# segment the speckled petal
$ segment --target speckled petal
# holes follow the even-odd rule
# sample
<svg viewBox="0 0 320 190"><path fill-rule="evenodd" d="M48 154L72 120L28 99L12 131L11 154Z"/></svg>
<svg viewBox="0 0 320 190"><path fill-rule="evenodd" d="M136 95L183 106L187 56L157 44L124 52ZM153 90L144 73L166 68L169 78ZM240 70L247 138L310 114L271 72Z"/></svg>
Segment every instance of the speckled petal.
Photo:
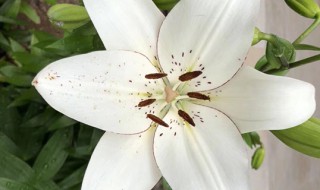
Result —
<svg viewBox="0 0 320 190"><path fill-rule="evenodd" d="M145 78L145 74L155 73L156 69L151 65L147 58L138 53L126 51L101 51L72 57L60 60L51 64L42 70L34 79L33 84L42 96L53 108L70 117L84 123L101 129L107 131L118 133L131 134L145 131L150 125L150 120L146 118L146 113L157 113L161 106L162 101L158 101L147 107L140 108L137 106L141 100L152 98L160 91L162 91L164 87L161 79L151 81Z"/></svg>
<svg viewBox="0 0 320 190"><path fill-rule="evenodd" d="M249 160L248 160L245 146L239 131L230 119L222 113L216 110L210 108L189 103L182 103L185 110L193 119L195 123L195 127L184 123L175 112L171 111L164 119L170 126L169 128L162 127L158 127L155 135L154 144L154 152L157 163L161 172L170 185L175 190L194 190L198 189L205 190L245 190L249 189L248 182Z"/></svg>
<svg viewBox="0 0 320 190"><path fill-rule="evenodd" d="M153 154L153 143L152 143L155 131L154 127L143 133L135 135L122 135L106 132L96 147L89 163L82 185L82 190L148 190L153 188L160 178L161 174L155 162Z"/></svg>
<svg viewBox="0 0 320 190"><path fill-rule="evenodd" d="M212 89L221 85L227 81L236 73L243 63L248 50L251 45L255 25L254 21L258 14L260 0L203 0L199 1L193 0L184 0L179 2L166 18L160 30L158 45L158 51L160 62L165 72L170 73L168 77L170 82L174 84L178 82L178 77L186 72L195 71L202 71L203 74L189 82L188 91L198 91Z"/></svg>
<svg viewBox="0 0 320 190"><path fill-rule="evenodd" d="M161 25L165 17L164 16L155 5L152 0L84 0L85 6L95 27L107 50L127 50L140 52L148 57L152 63L156 62L155 56L157 55L156 50L157 39Z"/></svg>
<svg viewBox="0 0 320 190"><path fill-rule="evenodd" d="M244 66L230 82L219 88L205 93L206 94L210 93L211 98L211 102L205 102L197 101L197 103L212 107L220 110L229 116L236 124L242 133L263 130L278 130L293 127L302 123L311 117L315 110L315 89L311 84L291 78L267 75L260 72L250 67Z"/></svg>

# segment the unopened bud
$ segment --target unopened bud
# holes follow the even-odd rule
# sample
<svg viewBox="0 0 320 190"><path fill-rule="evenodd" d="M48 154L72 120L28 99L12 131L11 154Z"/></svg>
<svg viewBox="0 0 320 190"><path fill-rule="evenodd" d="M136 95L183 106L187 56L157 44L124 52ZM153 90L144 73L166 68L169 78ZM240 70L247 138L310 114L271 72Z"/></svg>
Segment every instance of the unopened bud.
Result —
<svg viewBox="0 0 320 190"><path fill-rule="evenodd" d="M314 0L285 0L285 1L289 7L299 14L305 17L312 18L316 18L317 14L319 14L320 10L319 6L318 5Z"/></svg>
<svg viewBox="0 0 320 190"><path fill-rule="evenodd" d="M299 126L283 130L272 131L273 134L286 145L302 153L313 157L320 158L320 119L314 118L312 118L307 121Z"/></svg>
<svg viewBox="0 0 320 190"><path fill-rule="evenodd" d="M258 169L259 169L262 164L264 160L265 155L265 151L263 147L259 147L254 153L252 157L251 164L252 168L257 170Z"/></svg>
<svg viewBox="0 0 320 190"><path fill-rule="evenodd" d="M58 4L53 6L48 10L47 14L49 18L50 21L58 27L64 29L74 29L79 27L89 22L90 19L88 14L86 10L83 6L68 4Z"/></svg>

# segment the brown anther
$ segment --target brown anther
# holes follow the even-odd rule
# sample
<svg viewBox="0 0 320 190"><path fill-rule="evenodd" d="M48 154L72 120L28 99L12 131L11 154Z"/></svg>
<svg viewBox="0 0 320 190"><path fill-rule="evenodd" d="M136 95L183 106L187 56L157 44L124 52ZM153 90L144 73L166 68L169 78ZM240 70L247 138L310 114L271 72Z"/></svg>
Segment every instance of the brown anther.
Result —
<svg viewBox="0 0 320 190"><path fill-rule="evenodd" d="M152 121L160 125L165 127L169 127L169 125L163 121L163 120L152 114L147 114L147 118L151 119Z"/></svg>
<svg viewBox="0 0 320 190"><path fill-rule="evenodd" d="M194 71L192 72L188 72L180 76L179 75L179 80L183 82L191 80L195 78L196 78L202 74L202 71Z"/></svg>
<svg viewBox="0 0 320 190"><path fill-rule="evenodd" d="M151 73L153 74L149 74L145 75L145 78L148 79L159 79L167 76L167 74L165 73Z"/></svg>
<svg viewBox="0 0 320 190"><path fill-rule="evenodd" d="M196 92L190 92L186 94L191 98L193 98L203 100L210 100L210 97L206 95Z"/></svg>
<svg viewBox="0 0 320 190"><path fill-rule="evenodd" d="M144 107L150 105L156 101L156 99L149 99L141 101L138 105L138 107Z"/></svg>
<svg viewBox="0 0 320 190"><path fill-rule="evenodd" d="M179 110L178 113L178 115L191 125L195 127L195 124L193 120L190 116L188 116L190 115L185 112L181 110Z"/></svg>

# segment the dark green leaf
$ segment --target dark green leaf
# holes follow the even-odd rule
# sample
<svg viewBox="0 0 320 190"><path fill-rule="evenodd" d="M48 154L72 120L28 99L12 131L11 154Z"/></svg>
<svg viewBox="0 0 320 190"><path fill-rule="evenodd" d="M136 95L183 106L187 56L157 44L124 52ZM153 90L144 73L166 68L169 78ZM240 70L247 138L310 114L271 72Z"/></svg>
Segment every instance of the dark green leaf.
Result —
<svg viewBox="0 0 320 190"><path fill-rule="evenodd" d="M21 68L11 65L9 65L0 68L0 76L2 73L3 77L1 82L6 82L10 84L17 85L15 86L27 87L31 86L31 82L33 78L32 76L25 73L21 70Z"/></svg>
<svg viewBox="0 0 320 190"><path fill-rule="evenodd" d="M33 187L26 183L19 182L14 180L4 178L0 178L0 189L3 190L37 190L37 189Z"/></svg>
<svg viewBox="0 0 320 190"><path fill-rule="evenodd" d="M35 23L38 24L40 24L40 18L35 10L27 3L23 1L21 4L20 12L27 16L27 17Z"/></svg>
<svg viewBox="0 0 320 190"><path fill-rule="evenodd" d="M15 156L20 157L21 155L21 150L19 148L10 138L0 131L0 149L5 150L14 155Z"/></svg>
<svg viewBox="0 0 320 190"><path fill-rule="evenodd" d="M59 129L63 128L68 127L77 123L78 122L66 116L63 115L60 117L51 124L48 129L50 131Z"/></svg>
<svg viewBox="0 0 320 190"><path fill-rule="evenodd" d="M0 169L1 167L0 173L0 177L5 178L14 179L17 181L21 182L25 182L29 181L34 177L34 173L30 166L23 161L21 160L17 157L2 149L0 149Z"/></svg>
<svg viewBox="0 0 320 190"><path fill-rule="evenodd" d="M83 179L84 174L87 167L86 165L85 165L75 171L59 183L59 186L64 190L68 190L72 187L78 184L81 184Z"/></svg>
<svg viewBox="0 0 320 190"><path fill-rule="evenodd" d="M73 135L73 131L72 128L66 128L68 129L63 129L56 132L50 139L41 151L35 162L34 166L33 167L36 174L36 176L38 180L42 180L51 179L57 173L64 163L68 155L66 149L70 147Z"/></svg>

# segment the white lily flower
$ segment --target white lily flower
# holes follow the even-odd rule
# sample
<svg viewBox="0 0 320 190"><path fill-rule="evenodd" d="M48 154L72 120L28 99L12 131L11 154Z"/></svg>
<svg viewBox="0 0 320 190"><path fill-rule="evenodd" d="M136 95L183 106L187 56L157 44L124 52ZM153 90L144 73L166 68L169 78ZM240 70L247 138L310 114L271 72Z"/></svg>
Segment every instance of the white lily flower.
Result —
<svg viewBox="0 0 320 190"><path fill-rule="evenodd" d="M94 24L107 50L66 58L50 64L37 75L33 83L44 99L55 109L72 118L84 123L106 131L94 151L84 178L82 190L128 189L144 190L151 189L163 175L174 190L204 190L249 189L248 178L249 162L241 133L260 130L273 130L289 128L306 121L315 111L314 86L291 78L266 75L246 66L242 66L253 37L254 21L259 9L259 0L181 0L166 18L150 0L84 0L85 5Z"/></svg>

